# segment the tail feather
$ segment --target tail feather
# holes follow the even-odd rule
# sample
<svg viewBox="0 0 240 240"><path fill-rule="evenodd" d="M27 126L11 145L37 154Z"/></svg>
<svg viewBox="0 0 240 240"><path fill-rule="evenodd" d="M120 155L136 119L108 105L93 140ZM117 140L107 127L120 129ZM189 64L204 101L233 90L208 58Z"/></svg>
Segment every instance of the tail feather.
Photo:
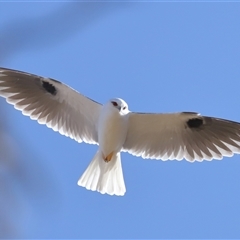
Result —
<svg viewBox="0 0 240 240"><path fill-rule="evenodd" d="M106 162L102 159L102 155L100 151L98 151L85 171L79 180L77 185L87 188L88 190L97 191L103 194L108 193L106 194L113 195L123 195L126 191L123 175L122 170L120 153L118 153L112 157L111 161Z"/></svg>

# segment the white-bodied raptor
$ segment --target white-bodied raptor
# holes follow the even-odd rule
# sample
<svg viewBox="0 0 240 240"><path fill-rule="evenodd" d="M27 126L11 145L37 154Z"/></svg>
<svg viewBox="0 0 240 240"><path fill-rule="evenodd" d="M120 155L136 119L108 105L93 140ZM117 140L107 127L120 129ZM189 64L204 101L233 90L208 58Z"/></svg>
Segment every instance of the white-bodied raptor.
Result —
<svg viewBox="0 0 240 240"><path fill-rule="evenodd" d="M197 161L217 159L222 159L223 156L231 156L235 153L240 153L240 123L212 117L206 117L194 112L183 112L166 114L154 113L139 113L129 111L127 103L123 100L119 98L110 99L108 102L102 105L84 96L70 87L56 80L35 75L15 70L0 68L0 96L6 98L6 101L26 115L42 124L46 124L50 128L79 142L84 142L99 145L97 152L78 182L79 185L91 190L112 195L124 195L126 191L122 170L121 161L121 151L127 152L136 156L148 159L175 160L180 160L185 159L190 162Z"/></svg>

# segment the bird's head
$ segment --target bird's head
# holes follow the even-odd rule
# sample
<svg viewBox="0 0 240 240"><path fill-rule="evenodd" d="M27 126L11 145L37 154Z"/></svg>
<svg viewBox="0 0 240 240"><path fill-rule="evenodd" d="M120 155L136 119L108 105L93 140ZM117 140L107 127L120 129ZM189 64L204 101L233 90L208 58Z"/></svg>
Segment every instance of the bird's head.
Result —
<svg viewBox="0 0 240 240"><path fill-rule="evenodd" d="M113 98L115 99L110 99L109 103L111 106L112 107L118 110L120 113L125 114L129 112L127 103L123 100L119 98Z"/></svg>

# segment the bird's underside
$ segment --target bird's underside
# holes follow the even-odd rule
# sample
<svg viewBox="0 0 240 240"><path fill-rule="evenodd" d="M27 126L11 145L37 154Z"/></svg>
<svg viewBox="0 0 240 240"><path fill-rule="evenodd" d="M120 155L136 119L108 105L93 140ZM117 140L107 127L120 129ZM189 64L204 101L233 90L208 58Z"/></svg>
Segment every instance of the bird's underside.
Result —
<svg viewBox="0 0 240 240"><path fill-rule="evenodd" d="M222 159L223 156L230 156L240 153L240 123L228 120L211 117L202 116L194 112L186 112L162 114L156 113L138 113L129 111L127 103L123 100L118 98L109 100L106 104L102 105L88 98L66 85L60 82L50 78L45 78L35 75L10 69L0 68L0 96L6 98L6 101L26 115L42 124L46 125L54 130L79 142L84 142L99 145L99 150L81 179L79 181L79 185L86 187L87 189L96 190L102 193L121 195L125 194L125 187L121 167L120 151L124 151L136 156L148 159L175 160L185 159L190 162L217 159ZM106 139L114 140L109 146L105 146ZM103 144L105 152L100 151ZM109 124L113 127L108 128Z"/></svg>

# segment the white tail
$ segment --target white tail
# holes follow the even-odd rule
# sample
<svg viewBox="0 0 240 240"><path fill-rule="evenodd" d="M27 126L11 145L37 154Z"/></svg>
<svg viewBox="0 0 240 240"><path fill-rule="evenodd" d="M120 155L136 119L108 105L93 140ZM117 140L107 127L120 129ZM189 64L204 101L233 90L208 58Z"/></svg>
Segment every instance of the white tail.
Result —
<svg viewBox="0 0 240 240"><path fill-rule="evenodd" d="M113 195L123 195L126 191L122 170L120 153L118 153L112 157L111 161L106 162L102 159L102 155L100 151L97 151L96 155L93 158L91 162L79 180L77 185L87 188L88 190L97 191L103 194L108 193L106 194Z"/></svg>

